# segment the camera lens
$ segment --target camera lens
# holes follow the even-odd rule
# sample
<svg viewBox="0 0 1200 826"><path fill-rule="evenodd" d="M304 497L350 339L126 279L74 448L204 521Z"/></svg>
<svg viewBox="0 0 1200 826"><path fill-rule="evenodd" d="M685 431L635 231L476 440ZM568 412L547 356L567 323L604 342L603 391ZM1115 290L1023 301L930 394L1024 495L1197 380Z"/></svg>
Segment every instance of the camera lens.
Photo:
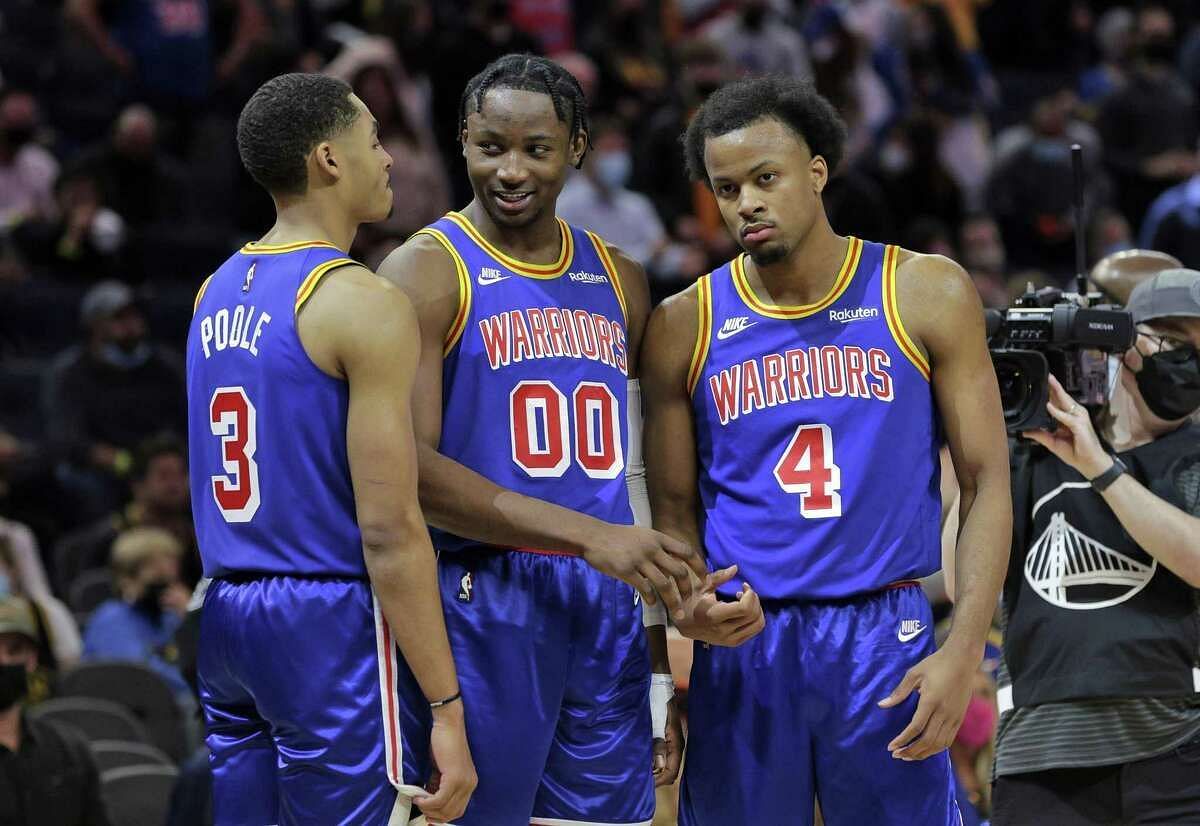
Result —
<svg viewBox="0 0 1200 826"><path fill-rule="evenodd" d="M996 364L997 376L999 383L1002 405L1006 421L1010 421L1024 412L1028 403L1031 393L1031 388L1026 374L1021 365L1010 362L1001 362Z"/></svg>

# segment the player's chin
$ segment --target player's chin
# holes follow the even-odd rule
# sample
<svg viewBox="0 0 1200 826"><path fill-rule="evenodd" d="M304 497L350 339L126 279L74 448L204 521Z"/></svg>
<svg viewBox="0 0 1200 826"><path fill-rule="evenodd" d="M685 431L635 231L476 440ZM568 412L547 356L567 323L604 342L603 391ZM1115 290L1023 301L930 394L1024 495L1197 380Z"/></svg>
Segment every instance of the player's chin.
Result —
<svg viewBox="0 0 1200 826"><path fill-rule="evenodd" d="M788 253L787 245L779 241L772 241L759 244L742 245L757 266L768 266L779 262L785 259Z"/></svg>

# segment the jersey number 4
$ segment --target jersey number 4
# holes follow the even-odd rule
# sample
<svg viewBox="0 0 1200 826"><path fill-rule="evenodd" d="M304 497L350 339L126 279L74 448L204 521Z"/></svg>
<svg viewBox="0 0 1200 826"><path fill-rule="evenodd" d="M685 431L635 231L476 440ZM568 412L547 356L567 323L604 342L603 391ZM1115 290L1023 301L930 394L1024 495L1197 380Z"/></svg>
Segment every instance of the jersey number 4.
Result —
<svg viewBox="0 0 1200 826"><path fill-rule="evenodd" d="M243 387L219 387L214 393L210 402L209 415L212 434L221 438L221 461L226 474L211 477L212 491L216 504L225 520L230 523L246 523L252 519L261 503L257 464L253 458L256 451L256 412Z"/></svg>
<svg viewBox="0 0 1200 826"><path fill-rule="evenodd" d="M801 514L807 518L839 517L843 514L840 494L841 470L834 462L831 430L827 424L809 424L799 426L774 469L774 474L781 488L788 493L799 494Z"/></svg>
<svg viewBox="0 0 1200 826"><path fill-rule="evenodd" d="M510 427L512 459L528 475L535 478L558 478L565 473L573 458L588 477L599 479L614 479L624 470L624 464L618 399L604 383L582 381L575 387L570 400L553 384L547 381L521 381L510 392Z"/></svg>

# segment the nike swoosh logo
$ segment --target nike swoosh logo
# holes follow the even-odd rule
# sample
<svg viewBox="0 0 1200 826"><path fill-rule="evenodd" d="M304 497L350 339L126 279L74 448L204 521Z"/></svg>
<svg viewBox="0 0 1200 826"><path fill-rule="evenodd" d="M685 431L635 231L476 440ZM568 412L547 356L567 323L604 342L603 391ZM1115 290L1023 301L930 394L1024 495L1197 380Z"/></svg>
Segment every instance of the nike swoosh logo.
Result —
<svg viewBox="0 0 1200 826"><path fill-rule="evenodd" d="M752 322L741 327L735 328L731 330L723 330L718 331L717 336L718 340L725 340L757 324L759 322Z"/></svg>
<svg viewBox="0 0 1200 826"><path fill-rule="evenodd" d="M922 626L908 633L901 631L897 631L897 639L902 642L907 642L915 638L925 631L928 626Z"/></svg>
<svg viewBox="0 0 1200 826"><path fill-rule="evenodd" d="M490 277L486 279L482 276L477 277L477 283L482 286L485 286L496 283L500 281L506 280L511 277L509 276Z"/></svg>

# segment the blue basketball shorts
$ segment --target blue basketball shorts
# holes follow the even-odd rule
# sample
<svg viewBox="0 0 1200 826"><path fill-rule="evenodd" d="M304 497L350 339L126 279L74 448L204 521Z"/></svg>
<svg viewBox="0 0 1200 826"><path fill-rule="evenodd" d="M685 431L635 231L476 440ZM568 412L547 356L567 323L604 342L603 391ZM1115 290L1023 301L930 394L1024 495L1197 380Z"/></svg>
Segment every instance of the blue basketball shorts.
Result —
<svg viewBox="0 0 1200 826"><path fill-rule="evenodd" d="M930 607L920 588L913 584L837 601L765 604L765 630L738 648L696 645L688 698L688 740L680 805L680 826L726 826L731 823L811 826L816 798L827 826L959 826L960 821L947 751L914 763L892 758L886 745L910 723L919 698L915 691L900 706L882 710L876 704L890 694L910 667L935 651Z"/></svg>
<svg viewBox="0 0 1200 826"><path fill-rule="evenodd" d="M649 824L654 814L651 731L648 698L650 668L640 601L631 586L596 572L579 557L521 551L479 549L440 554L439 571L447 626L464 697L468 737L480 782L459 826L558 826L570 824Z"/></svg>
<svg viewBox="0 0 1200 826"><path fill-rule="evenodd" d="M410 820L410 798L397 790L404 786L422 786L429 779L429 708L397 648L368 583L356 580L267 577L239 580L216 579L206 593L201 620L198 673L214 779L212 791L216 826L262 826L268 824L335 824L402 826Z"/></svg>

